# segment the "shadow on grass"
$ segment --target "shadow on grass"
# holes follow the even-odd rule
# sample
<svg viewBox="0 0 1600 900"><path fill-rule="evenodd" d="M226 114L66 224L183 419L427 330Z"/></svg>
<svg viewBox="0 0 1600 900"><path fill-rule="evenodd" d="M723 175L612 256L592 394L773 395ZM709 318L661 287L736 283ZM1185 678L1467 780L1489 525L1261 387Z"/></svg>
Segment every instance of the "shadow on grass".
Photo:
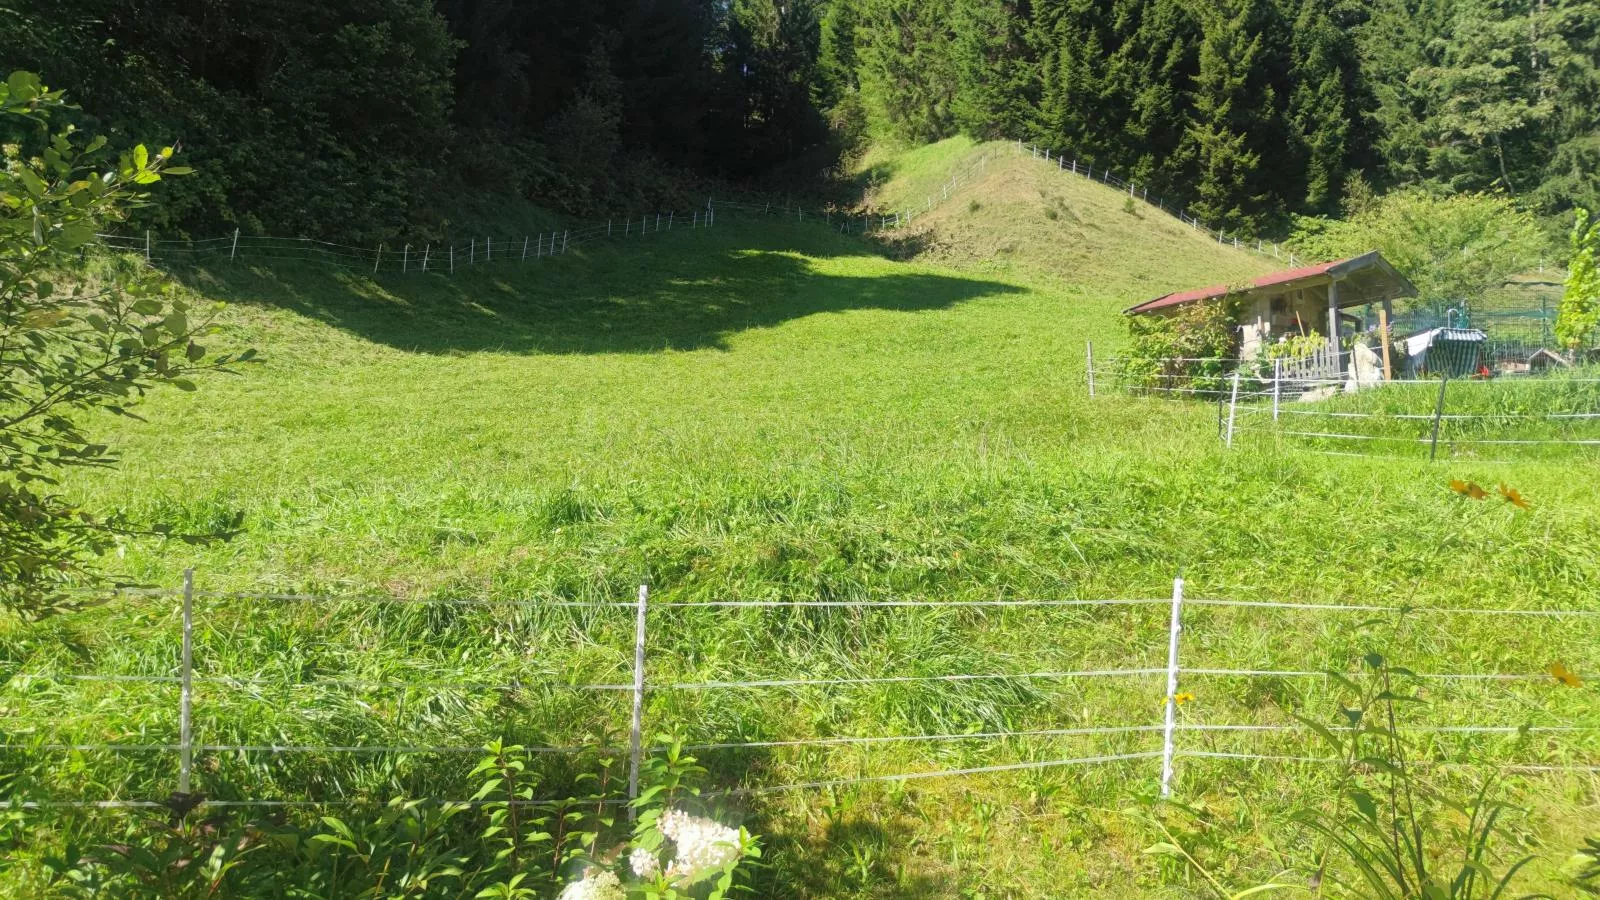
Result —
<svg viewBox="0 0 1600 900"><path fill-rule="evenodd" d="M753 887L761 897L873 897L888 900L954 896L959 888L947 880L912 871L909 858L916 846L913 829L906 822L865 814L832 818L820 835L779 831L763 835L765 865L761 867Z"/></svg>
<svg viewBox="0 0 1600 900"><path fill-rule="evenodd" d="M178 277L206 295L241 305L266 305L291 310L384 345L422 353L493 351L560 354L637 353L724 347L729 335L819 313L864 309L915 311L947 308L963 301L1019 290L1007 284L926 272L885 272L881 249L819 228L735 223L709 231L660 234L630 246L608 245L549 259L523 261L515 258L468 267L457 264L454 275L386 273L374 276L311 263L219 264L177 271ZM812 258L859 257L861 275L839 274L857 268L844 261L821 273Z"/></svg>

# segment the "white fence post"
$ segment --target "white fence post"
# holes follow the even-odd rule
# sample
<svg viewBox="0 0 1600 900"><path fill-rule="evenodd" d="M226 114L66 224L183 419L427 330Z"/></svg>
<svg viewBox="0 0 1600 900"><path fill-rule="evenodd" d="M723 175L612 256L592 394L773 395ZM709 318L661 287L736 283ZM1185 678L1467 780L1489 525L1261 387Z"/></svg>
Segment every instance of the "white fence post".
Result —
<svg viewBox="0 0 1600 900"><path fill-rule="evenodd" d="M492 237L486 237L486 261L492 261Z"/></svg>
<svg viewBox="0 0 1600 900"><path fill-rule="evenodd" d="M1095 395L1094 365L1092 340L1086 343L1086 366L1089 395L1092 399Z"/></svg>
<svg viewBox="0 0 1600 900"><path fill-rule="evenodd" d="M567 251L568 243L570 236L570 230L564 230L563 234L562 251L561 251L564 255Z"/></svg>
<svg viewBox="0 0 1600 900"><path fill-rule="evenodd" d="M236 258L238 242L240 231L237 227L233 237L231 252L230 250L230 261Z"/></svg>
<svg viewBox="0 0 1600 900"><path fill-rule="evenodd" d="M1169 631L1169 651L1165 708L1164 741L1162 756L1161 795L1164 799L1170 797L1173 774L1179 669L1179 641L1184 582L1181 574L1174 580Z"/></svg>
<svg viewBox="0 0 1600 900"><path fill-rule="evenodd" d="M403 248L402 271L404 273L408 272L409 250L409 244L405 244Z"/></svg>
<svg viewBox="0 0 1600 900"><path fill-rule="evenodd" d="M151 231L147 228L146 235L146 259L148 264L152 258L151 246L152 248Z"/></svg>
<svg viewBox="0 0 1600 900"><path fill-rule="evenodd" d="M192 707L192 640L194 581L192 568L187 568L183 576L181 660L180 683L180 719L179 723L180 765L178 791L179 795L188 795L191 791L191 779L193 758Z"/></svg>
<svg viewBox="0 0 1600 900"><path fill-rule="evenodd" d="M377 273L381 259L381 255L383 247L382 243L379 244L375 256L375 261L373 270L373 274Z"/></svg>
<svg viewBox="0 0 1600 900"><path fill-rule="evenodd" d="M475 262L475 238L469 242L469 265L474 264Z"/></svg>
<svg viewBox="0 0 1600 900"><path fill-rule="evenodd" d="M1236 369L1233 376L1228 414L1225 445L1229 448L1232 446L1235 428L1235 424L1237 400L1240 383L1240 371Z"/></svg>
<svg viewBox="0 0 1600 900"><path fill-rule="evenodd" d="M1280 410L1282 367L1282 358L1276 358L1274 362L1273 387L1273 422L1279 422Z"/></svg>
<svg viewBox="0 0 1600 900"><path fill-rule="evenodd" d="M529 237L525 235L524 246L522 250L522 260L526 260L528 247L529 243Z"/></svg>
<svg viewBox="0 0 1600 900"><path fill-rule="evenodd" d="M641 584L639 588L636 613L636 631L630 735L629 808L629 820L637 819L637 811L630 803L639 796L639 785L642 760L642 720L645 680L645 655L648 585Z"/></svg>
<svg viewBox="0 0 1600 900"><path fill-rule="evenodd" d="M422 259L421 268L423 273L427 273L427 267L431 250L431 243L425 245L424 255Z"/></svg>
<svg viewBox="0 0 1600 900"><path fill-rule="evenodd" d="M453 243L449 249L449 270L452 275L454 270L453 262L454 258Z"/></svg>

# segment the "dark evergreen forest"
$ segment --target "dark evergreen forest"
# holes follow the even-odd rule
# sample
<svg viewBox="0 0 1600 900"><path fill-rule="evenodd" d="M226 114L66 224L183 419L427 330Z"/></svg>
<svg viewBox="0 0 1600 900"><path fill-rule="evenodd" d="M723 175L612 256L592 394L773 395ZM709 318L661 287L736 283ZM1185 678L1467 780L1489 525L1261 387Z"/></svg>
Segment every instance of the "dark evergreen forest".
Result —
<svg viewBox="0 0 1600 900"><path fill-rule="evenodd" d="M1416 185L1438 193L1503 192L1543 216L1600 203L1600 5L1588 0L561 0L0 0L0 69L29 68L82 105L81 127L152 144L177 143L200 176L173 182L147 223L168 230L275 232L366 239L435 228L455 197L515 195L570 215L674 204L717 182L803 183L871 140L928 141L956 134L1035 141L1147 185L1220 227L1270 233L1294 213L1337 213L1350 192Z"/></svg>

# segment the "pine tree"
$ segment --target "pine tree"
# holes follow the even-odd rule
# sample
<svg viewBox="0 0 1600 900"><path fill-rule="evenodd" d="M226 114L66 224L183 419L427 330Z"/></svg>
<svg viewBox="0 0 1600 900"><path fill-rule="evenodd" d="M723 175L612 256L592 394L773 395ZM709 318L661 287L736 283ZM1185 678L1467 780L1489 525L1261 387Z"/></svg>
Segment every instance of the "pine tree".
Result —
<svg viewBox="0 0 1600 900"><path fill-rule="evenodd" d="M1361 65L1373 93L1374 148L1382 169L1381 181L1391 184L1419 183L1430 174L1424 122L1429 115L1429 98L1425 89L1412 78L1414 72L1437 64L1449 30L1452 0L1373 0L1370 18L1356 32Z"/></svg>
<svg viewBox="0 0 1600 900"><path fill-rule="evenodd" d="M1033 136L1044 144L1066 150L1090 165L1107 165L1116 152L1115 130L1106 128L1102 106L1108 82L1105 61L1109 53L1102 27L1102 18L1094 0L1061 0L1041 3L1033 32L1036 45L1042 47L1040 71L1040 97Z"/></svg>
<svg viewBox="0 0 1600 900"><path fill-rule="evenodd" d="M1256 9L1253 0L1221 0L1202 8L1202 31L1186 147L1196 177L1194 213L1214 227L1252 231L1257 227L1264 199L1254 192L1261 156L1250 148L1251 130L1262 122L1261 111L1271 107L1271 87L1253 87L1253 69L1261 52L1262 37L1250 30Z"/></svg>
<svg viewBox="0 0 1600 900"><path fill-rule="evenodd" d="M1027 39L1029 8L1025 0L953 0L951 56L956 79L956 92L951 109L956 124L963 132L982 139L1015 138L1023 133L1037 100L1038 68Z"/></svg>
<svg viewBox="0 0 1600 900"><path fill-rule="evenodd" d="M895 139L931 142L955 132L952 104L956 91L956 79L950 52L951 35L949 29L951 0L861 0L856 45L861 92L876 129Z"/></svg>
<svg viewBox="0 0 1600 900"><path fill-rule="evenodd" d="M728 48L724 63L737 86L743 116L740 124L744 135L740 143L746 154L743 169L754 172L794 157L825 139L823 120L814 102L820 40L819 10L817 0L732 0L727 17Z"/></svg>
<svg viewBox="0 0 1600 900"><path fill-rule="evenodd" d="M1553 109L1540 130L1536 153L1542 165L1537 184L1530 193L1529 201L1544 211L1557 212L1577 207L1600 211L1600 5L1588 0L1537 0L1530 16L1531 62L1535 95L1542 101L1552 101Z"/></svg>
<svg viewBox="0 0 1600 900"><path fill-rule="evenodd" d="M1415 77L1425 92L1428 114L1422 123L1423 136L1429 146L1429 178L1452 191L1484 190L1495 186L1514 194L1532 187L1538 166L1526 147L1531 131L1553 112L1553 98L1540 95L1532 66L1533 54L1527 38L1532 28L1525 4L1491 0L1455 0L1450 35L1437 64L1418 70Z"/></svg>
<svg viewBox="0 0 1600 900"><path fill-rule="evenodd" d="M1350 82L1349 70L1354 67L1354 47L1349 32L1335 21L1335 0L1304 0L1293 26L1291 83L1288 116L1303 173L1305 209L1315 213L1330 213L1338 210L1347 164L1350 123L1356 111L1348 94Z"/></svg>
<svg viewBox="0 0 1600 900"><path fill-rule="evenodd" d="M1183 0L1121 0L1119 19L1133 29L1109 67L1121 77L1128 98L1123 135L1126 145L1119 159L1139 182L1149 184L1154 192L1176 197L1187 187L1180 160L1188 122L1188 94L1198 70L1199 23L1188 11Z"/></svg>

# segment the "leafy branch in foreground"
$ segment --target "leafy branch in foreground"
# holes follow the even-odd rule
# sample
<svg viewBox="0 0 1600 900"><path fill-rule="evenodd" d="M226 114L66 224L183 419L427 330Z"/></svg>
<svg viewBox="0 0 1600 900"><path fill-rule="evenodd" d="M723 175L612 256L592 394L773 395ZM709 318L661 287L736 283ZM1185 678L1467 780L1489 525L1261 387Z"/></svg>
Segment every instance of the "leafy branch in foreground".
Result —
<svg viewBox="0 0 1600 900"><path fill-rule="evenodd" d="M79 507L56 489L66 469L114 467L119 459L112 447L93 441L84 426L95 411L136 418L130 407L158 384L194 391L193 374L251 359L252 354L213 356L198 340L212 331L215 308L198 316L165 279L146 265L123 261L90 274L80 263L80 253L94 242L97 231L148 200L143 187L187 170L171 165L172 147L152 154L142 145L113 156L102 137L82 142L73 128L51 120L67 108L60 92L48 91L31 72L14 72L0 87L0 607L28 616L44 615L68 605L62 586L89 576L88 560L109 551L121 535L170 535L197 542L225 535L175 535L167 525L136 523L119 514L100 515Z"/></svg>
<svg viewBox="0 0 1600 900"><path fill-rule="evenodd" d="M1392 665L1379 653L1366 654L1367 676L1359 682L1338 673L1329 673L1353 701L1340 707L1341 721L1332 727L1308 717L1297 717L1324 740L1342 763L1332 803L1300 810L1293 818L1326 842L1313 883L1331 882L1354 895L1382 900L1425 898L1432 900L1491 900L1505 896L1518 872L1535 857L1524 855L1497 874L1497 844L1517 842L1501 819L1516 808L1494 797L1498 780L1489 775L1470 799L1457 799L1422 774L1402 733L1397 712L1401 705L1423 703L1412 672Z"/></svg>

